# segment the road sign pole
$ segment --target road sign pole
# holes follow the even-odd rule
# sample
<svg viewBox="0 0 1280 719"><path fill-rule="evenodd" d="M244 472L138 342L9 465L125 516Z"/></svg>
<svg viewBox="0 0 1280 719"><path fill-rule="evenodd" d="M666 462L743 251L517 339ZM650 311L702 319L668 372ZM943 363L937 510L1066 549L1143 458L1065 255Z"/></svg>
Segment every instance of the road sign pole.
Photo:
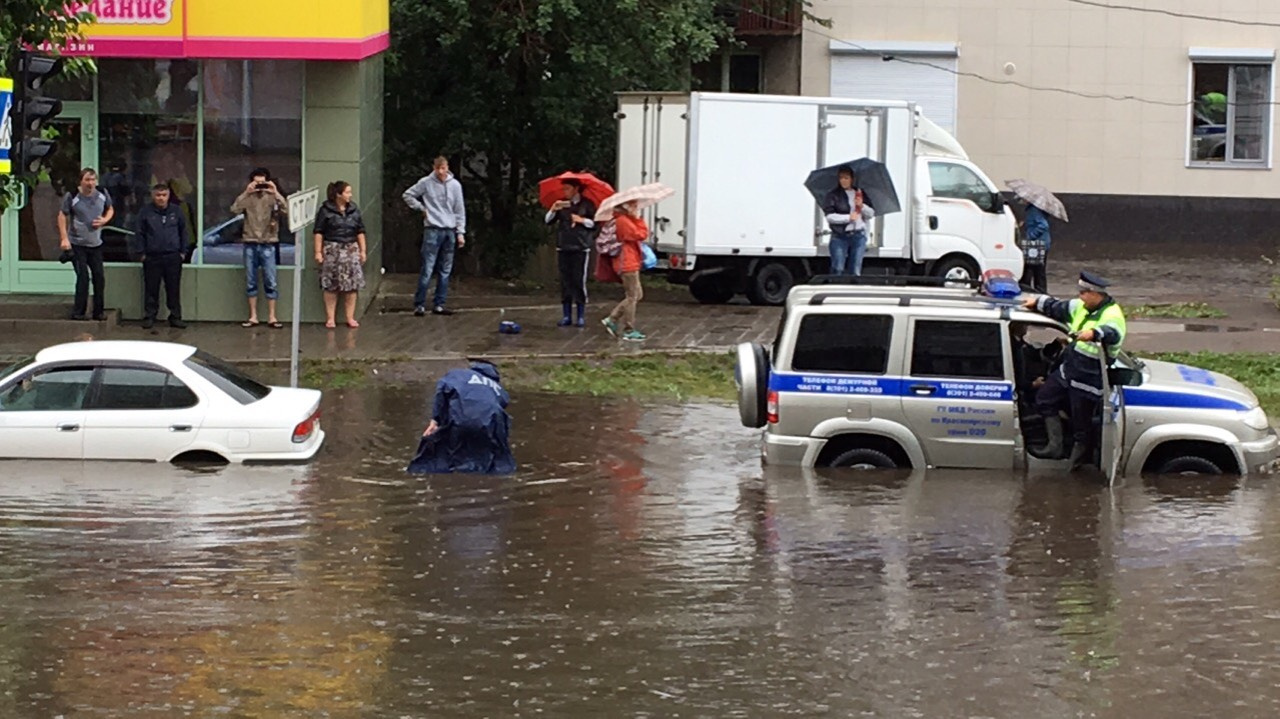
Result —
<svg viewBox="0 0 1280 719"><path fill-rule="evenodd" d="M302 278L307 251L305 227L295 232L294 270L293 275L293 292L290 365L290 386L296 388L298 384L298 378L300 355L300 331Z"/></svg>
<svg viewBox="0 0 1280 719"><path fill-rule="evenodd" d="M302 277L308 250L306 239L306 228L315 218L319 194L318 188L311 188L293 194L288 197L289 228L294 234L295 243L293 273L293 293L290 364L290 386L297 388L299 379L301 304Z"/></svg>

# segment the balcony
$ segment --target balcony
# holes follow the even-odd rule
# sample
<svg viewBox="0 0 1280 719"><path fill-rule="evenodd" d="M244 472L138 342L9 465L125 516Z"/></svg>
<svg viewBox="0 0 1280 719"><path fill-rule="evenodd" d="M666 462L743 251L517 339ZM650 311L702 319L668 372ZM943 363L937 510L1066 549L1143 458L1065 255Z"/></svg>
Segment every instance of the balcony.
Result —
<svg viewBox="0 0 1280 719"><path fill-rule="evenodd" d="M795 36L801 34L803 19L801 0L740 0L736 9L729 11L730 20L734 27L736 36Z"/></svg>

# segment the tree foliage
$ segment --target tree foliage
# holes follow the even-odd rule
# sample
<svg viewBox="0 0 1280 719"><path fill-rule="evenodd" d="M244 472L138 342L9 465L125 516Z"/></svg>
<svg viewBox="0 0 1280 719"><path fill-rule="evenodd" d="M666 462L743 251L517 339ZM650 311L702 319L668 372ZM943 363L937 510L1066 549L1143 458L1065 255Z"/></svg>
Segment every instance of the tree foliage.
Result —
<svg viewBox="0 0 1280 719"><path fill-rule="evenodd" d="M725 11L742 3L712 0L392 0L392 50L387 59L386 162L388 196L398 205L398 192L430 169L431 158L442 153L450 157L455 173L462 169L472 226L484 233L479 242L486 271L497 274L518 273L534 245L545 237L536 205L536 181L566 169L590 169L611 178L616 152L615 92L635 90L688 90L691 66L733 42ZM387 217L408 216L398 207Z"/></svg>
<svg viewBox="0 0 1280 719"><path fill-rule="evenodd" d="M66 0L2 0L0 12L0 75L16 78L18 54L25 48L41 48L50 54L57 54L60 48L83 39L83 30L96 20L84 7L71 7ZM0 211L7 207L19 182L10 176L0 176ZM86 60L67 68L68 73L92 72L92 63ZM19 140L19 133L15 125L13 141L15 145Z"/></svg>

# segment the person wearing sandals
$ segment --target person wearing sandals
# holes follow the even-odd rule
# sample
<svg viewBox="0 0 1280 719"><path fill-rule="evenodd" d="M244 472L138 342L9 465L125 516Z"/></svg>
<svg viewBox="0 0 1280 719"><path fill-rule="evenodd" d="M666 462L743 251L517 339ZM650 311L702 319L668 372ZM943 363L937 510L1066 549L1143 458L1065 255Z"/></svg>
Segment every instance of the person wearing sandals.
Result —
<svg viewBox="0 0 1280 719"><path fill-rule="evenodd" d="M250 173L248 186L236 199L229 210L234 214L243 214L242 231L243 255L246 272L246 291L249 309L248 320L242 323L243 327L249 328L258 326L258 297L259 271L261 271L263 289L266 296L270 327L277 330L283 327L276 314L278 294L276 253L279 241L279 219L287 214L287 199L281 194L266 168L256 168Z"/></svg>
<svg viewBox="0 0 1280 719"><path fill-rule="evenodd" d="M614 269L621 278L625 294L624 298L602 322L609 333L624 340L637 342L645 340L646 336L634 326L637 305L643 296L640 274L643 263L641 244L648 240L649 232L647 225L636 209L635 201L625 203L614 210L616 238L620 245L618 253L613 259Z"/></svg>
<svg viewBox="0 0 1280 719"><path fill-rule="evenodd" d="M355 317L358 291L364 288L363 264L367 259L365 227L359 209L352 200L352 189L348 182L338 181L328 185L327 200L319 209L314 225L315 261L321 268L320 279L324 297L327 329L336 327L335 316L339 295L344 297L344 309L347 325L352 328L360 327Z"/></svg>

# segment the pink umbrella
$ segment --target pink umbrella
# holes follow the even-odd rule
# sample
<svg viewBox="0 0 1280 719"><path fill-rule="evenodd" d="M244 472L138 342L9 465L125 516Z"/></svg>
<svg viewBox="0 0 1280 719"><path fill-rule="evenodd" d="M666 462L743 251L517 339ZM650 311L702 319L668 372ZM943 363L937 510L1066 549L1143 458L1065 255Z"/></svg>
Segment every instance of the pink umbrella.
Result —
<svg viewBox="0 0 1280 719"><path fill-rule="evenodd" d="M630 188L610 196L600 205L595 217L596 221L604 221L612 219L614 210L623 204L634 201L638 210L647 208L675 194L674 189L661 183L652 183Z"/></svg>

